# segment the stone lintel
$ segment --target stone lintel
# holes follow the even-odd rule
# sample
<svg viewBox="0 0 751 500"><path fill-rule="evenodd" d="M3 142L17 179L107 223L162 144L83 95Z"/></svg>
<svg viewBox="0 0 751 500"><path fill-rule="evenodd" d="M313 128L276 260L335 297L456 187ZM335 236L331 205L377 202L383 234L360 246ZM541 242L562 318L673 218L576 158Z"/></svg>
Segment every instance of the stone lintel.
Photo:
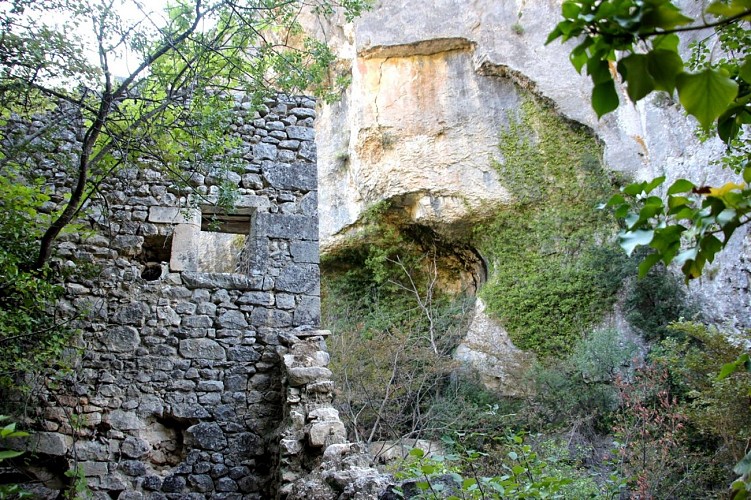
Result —
<svg viewBox="0 0 751 500"><path fill-rule="evenodd" d="M326 337L331 335L331 331L327 330L296 330L292 332L296 337L301 338L315 337L317 336Z"/></svg>

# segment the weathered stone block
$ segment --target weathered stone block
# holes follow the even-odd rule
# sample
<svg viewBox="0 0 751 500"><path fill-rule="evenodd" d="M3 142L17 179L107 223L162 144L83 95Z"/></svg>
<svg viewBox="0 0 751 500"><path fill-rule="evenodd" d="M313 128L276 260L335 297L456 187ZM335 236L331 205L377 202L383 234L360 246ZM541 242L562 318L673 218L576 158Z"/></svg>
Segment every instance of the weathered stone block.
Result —
<svg viewBox="0 0 751 500"><path fill-rule="evenodd" d="M198 315L192 316L183 317L182 322L182 326L190 328L211 328L213 325L213 319L206 315Z"/></svg>
<svg viewBox="0 0 751 500"><path fill-rule="evenodd" d="M208 492L214 490L214 482L212 478L208 475L204 474L193 474L188 477L188 481L195 490L199 492Z"/></svg>
<svg viewBox="0 0 751 500"><path fill-rule="evenodd" d="M163 492L170 493L180 493L185 489L186 485L186 481L184 477L175 475L171 475L164 478L161 489Z"/></svg>
<svg viewBox="0 0 751 500"><path fill-rule="evenodd" d="M253 148L253 156L256 161L265 160L272 160L276 159L278 153L276 145L261 142L254 145Z"/></svg>
<svg viewBox="0 0 751 500"><path fill-rule="evenodd" d="M140 253L144 240L143 236L127 235L118 235L112 240L111 247L116 250L118 250L121 255L134 256Z"/></svg>
<svg viewBox="0 0 751 500"><path fill-rule="evenodd" d="M179 224L174 227L171 250L170 267L171 271L197 271L199 259L198 254L198 249L194 242L197 241L200 233L200 226L192 224Z"/></svg>
<svg viewBox="0 0 751 500"><path fill-rule="evenodd" d="M303 442L293 439L282 439L280 442L280 447L282 455L294 455L298 454L302 451L303 447Z"/></svg>
<svg viewBox="0 0 751 500"><path fill-rule="evenodd" d="M142 476L146 474L146 467L144 463L140 461L136 460L124 460L119 463L119 469L125 474L131 476Z"/></svg>
<svg viewBox="0 0 751 500"><path fill-rule="evenodd" d="M320 262L318 241L292 241L290 245L290 249L293 260L297 263L313 263L317 264Z"/></svg>
<svg viewBox="0 0 751 500"><path fill-rule="evenodd" d="M287 310L295 308L295 296L291 294L281 293L276 294L276 304L277 308Z"/></svg>
<svg viewBox="0 0 751 500"><path fill-rule="evenodd" d="M200 226L200 213L196 210L187 210L176 207L153 206L149 208L148 221L154 223L179 224L191 224Z"/></svg>
<svg viewBox="0 0 751 500"><path fill-rule="evenodd" d="M256 350L251 347L243 346L239 346L228 349L227 358L231 361L237 361L241 362L250 363L257 361L261 359L261 355Z"/></svg>
<svg viewBox="0 0 751 500"><path fill-rule="evenodd" d="M320 294L320 274L319 267L314 264L290 264L284 267L275 281L275 289L282 292L299 293L316 296Z"/></svg>
<svg viewBox="0 0 751 500"><path fill-rule="evenodd" d="M222 430L219 425L213 422L203 422L190 427L185 431L186 435L186 445L208 450L221 450L227 446L227 440Z"/></svg>
<svg viewBox="0 0 751 500"><path fill-rule="evenodd" d="M219 326L223 328L238 329L242 329L247 327L248 323L246 319L244 314L240 311L236 310L229 310L223 314L218 317L217 322Z"/></svg>
<svg viewBox="0 0 751 500"><path fill-rule="evenodd" d="M291 139L312 141L315 137L315 132L313 128L304 127L296 126L291 126L286 129L289 138Z"/></svg>
<svg viewBox="0 0 751 500"><path fill-rule="evenodd" d="M145 477L143 481L142 485L144 489L149 490L156 491L161 489L162 485L162 479L158 476L151 475Z"/></svg>
<svg viewBox="0 0 751 500"><path fill-rule="evenodd" d="M26 439L25 449L33 452L57 456L65 455L73 446L73 437L51 432L35 432ZM22 442L17 447L14 443L9 443L14 447L23 448Z"/></svg>
<svg viewBox="0 0 751 500"><path fill-rule="evenodd" d="M288 370L287 375L288 373L289 384L294 387L301 386L309 383L331 379L332 373L328 368L313 366L315 367L295 367Z"/></svg>
<svg viewBox="0 0 751 500"><path fill-rule="evenodd" d="M139 458L147 454L151 449L149 442L143 439L131 436L127 436L121 447L121 453L128 458Z"/></svg>
<svg viewBox="0 0 751 500"><path fill-rule="evenodd" d="M308 416L308 420L317 421L339 421L339 412L334 408L329 406L325 407L317 408L311 411Z"/></svg>
<svg viewBox="0 0 751 500"><path fill-rule="evenodd" d="M256 307L251 314L251 324L256 327L261 327L284 328L292 325L292 315L285 311Z"/></svg>
<svg viewBox="0 0 751 500"><path fill-rule="evenodd" d="M136 347L140 345L140 338L138 332L134 327L126 326L122 326L118 327L114 327L103 333L102 337L102 341L110 352L132 352Z"/></svg>
<svg viewBox="0 0 751 500"><path fill-rule="evenodd" d="M220 289L229 290L262 290L262 277L250 277L237 274L225 273L211 273L183 272L182 276L185 286L192 289L195 288Z"/></svg>
<svg viewBox="0 0 751 500"><path fill-rule="evenodd" d="M107 415L105 420L110 424L113 429L120 430L135 430L144 428L144 422L139 418L135 412L125 411L118 409L112 411L109 415Z"/></svg>
<svg viewBox="0 0 751 500"><path fill-rule="evenodd" d="M301 296L298 302L297 307L294 312L293 323L296 326L304 325L317 326L320 324L320 298L311 296Z"/></svg>
<svg viewBox="0 0 751 500"><path fill-rule="evenodd" d="M77 441L74 448L75 454L79 460L92 461L92 460L99 461L105 461L110 458L109 453L110 451L108 446L102 443L93 441Z"/></svg>
<svg viewBox="0 0 751 500"><path fill-rule="evenodd" d="M340 421L325 421L312 424L308 434L308 441L311 446L316 447L323 447L324 445L328 445L346 442L346 430L343 423Z"/></svg>
<svg viewBox="0 0 751 500"><path fill-rule="evenodd" d="M239 490L237 483L232 479L228 477L222 477L222 478L215 480L215 487L216 491L221 492L234 492Z"/></svg>
<svg viewBox="0 0 751 500"><path fill-rule="evenodd" d="M177 403L172 405L172 415L177 418L188 419L202 419L210 417L210 415L207 410L198 404L188 403Z"/></svg>
<svg viewBox="0 0 751 500"><path fill-rule="evenodd" d="M115 323L129 325L142 325L147 315L150 311L149 305L139 302L133 302L126 305L116 311L112 318Z"/></svg>
<svg viewBox="0 0 751 500"><path fill-rule="evenodd" d="M193 359L197 358L202 359L211 359L218 360L226 358L226 353L224 348L214 340L203 338L198 338L194 339L189 339L181 340L179 344L179 353L186 358Z"/></svg>
<svg viewBox="0 0 751 500"><path fill-rule="evenodd" d="M224 384L220 381L215 381L202 381L198 382L196 389L199 391L210 392L220 392L224 390Z"/></svg>
<svg viewBox="0 0 751 500"><path fill-rule="evenodd" d="M252 292L247 292L243 293L237 301L238 304L247 304L267 306L271 306L274 302L274 298L272 294L268 292L256 291Z"/></svg>
<svg viewBox="0 0 751 500"><path fill-rule="evenodd" d="M317 153L317 149L316 145L314 141L306 141L301 144L298 154L302 158L312 161L316 160Z"/></svg>
<svg viewBox="0 0 751 500"><path fill-rule="evenodd" d="M261 437L254 433L248 432L236 434L230 441L226 453L227 456L260 456L264 454L266 450Z"/></svg>
<svg viewBox="0 0 751 500"><path fill-rule="evenodd" d="M290 164L270 162L264 162L262 169L263 176L273 188L281 189L311 191L317 189L317 180L315 166L308 164L298 163Z"/></svg>

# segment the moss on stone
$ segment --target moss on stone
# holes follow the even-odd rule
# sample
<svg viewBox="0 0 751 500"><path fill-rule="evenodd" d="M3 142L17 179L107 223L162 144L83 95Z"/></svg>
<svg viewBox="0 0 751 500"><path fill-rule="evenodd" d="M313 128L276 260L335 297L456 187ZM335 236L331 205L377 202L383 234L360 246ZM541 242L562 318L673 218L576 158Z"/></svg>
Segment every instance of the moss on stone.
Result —
<svg viewBox="0 0 751 500"><path fill-rule="evenodd" d="M585 129L574 126L536 98L527 97L518 113L501 133L499 146L503 160L494 164L502 183L514 194L515 202L475 229L474 240L490 265L488 281L481 292L490 313L501 321L518 347L534 351L543 356L568 351L584 330L596 323L612 306L623 277L625 258L610 240L615 228L605 215L594 208L614 190L601 164L602 149L595 137Z"/></svg>

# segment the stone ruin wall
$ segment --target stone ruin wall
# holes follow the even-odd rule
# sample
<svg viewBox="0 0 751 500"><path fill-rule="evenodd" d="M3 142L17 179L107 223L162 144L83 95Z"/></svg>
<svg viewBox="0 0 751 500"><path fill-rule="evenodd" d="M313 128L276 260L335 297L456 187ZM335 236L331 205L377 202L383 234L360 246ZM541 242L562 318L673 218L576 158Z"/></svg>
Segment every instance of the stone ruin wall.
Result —
<svg viewBox="0 0 751 500"><path fill-rule="evenodd" d="M64 471L80 467L95 498L243 499L285 497L294 482L317 464L326 446L345 441L345 429L331 405L333 387L323 340L327 332L318 329L320 316L317 190L314 133L315 102L308 98L280 98L252 112L248 103L238 101L232 132L240 136L244 155L244 172L208 172L190 177L190 187L180 189L154 168L128 169L105 179L99 187L102 199L91 202L86 221L94 230L62 234L55 259L64 267L94 264L97 276L68 280L60 312L80 329L81 355L76 357L73 373L37 391L42 398L31 405L37 429L24 446L36 453L35 465L28 471L44 483L35 487L38 494L54 499L64 484ZM246 239L236 266L244 273L214 273L197 241L206 236L207 220L212 218L224 230ZM48 180L52 195L48 210L70 189L71 176L61 167L47 165L38 171ZM235 213L227 214L212 206L221 182L237 183L240 195ZM43 124L14 124L28 132ZM76 149L75 134L71 132L66 148Z"/></svg>

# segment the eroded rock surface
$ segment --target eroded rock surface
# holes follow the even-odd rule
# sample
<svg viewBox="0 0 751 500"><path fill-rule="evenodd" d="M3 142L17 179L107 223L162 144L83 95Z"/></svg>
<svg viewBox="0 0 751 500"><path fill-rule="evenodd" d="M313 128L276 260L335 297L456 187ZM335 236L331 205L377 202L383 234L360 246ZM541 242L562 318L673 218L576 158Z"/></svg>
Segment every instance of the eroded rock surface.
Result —
<svg viewBox="0 0 751 500"><path fill-rule="evenodd" d="M591 130L604 143L604 166L636 180L666 175L669 180L685 176L706 183L723 182L729 174L711 165L723 148L719 141L700 142L695 136L696 125L667 94L656 94L632 106L622 85L619 89L622 106L599 121L590 105L590 81L576 72L567 59L572 45L544 44L547 35L559 20L560 2L551 0L505 2L442 0L431 2L382 0L353 24L340 29L329 25L318 29L339 51L344 71L351 71L352 83L340 102L323 108L317 123L321 209L321 241L324 252L345 243L366 208L382 200L396 201L413 222L429 225L441 234L453 234L458 226L466 228L516 197L491 164L500 160L497 147L499 132L517 112L523 96L529 92L550 103L555 112ZM692 294L704 301L706 318L738 327L751 326L749 287L748 243L744 232L737 235L701 283L692 284Z"/></svg>

